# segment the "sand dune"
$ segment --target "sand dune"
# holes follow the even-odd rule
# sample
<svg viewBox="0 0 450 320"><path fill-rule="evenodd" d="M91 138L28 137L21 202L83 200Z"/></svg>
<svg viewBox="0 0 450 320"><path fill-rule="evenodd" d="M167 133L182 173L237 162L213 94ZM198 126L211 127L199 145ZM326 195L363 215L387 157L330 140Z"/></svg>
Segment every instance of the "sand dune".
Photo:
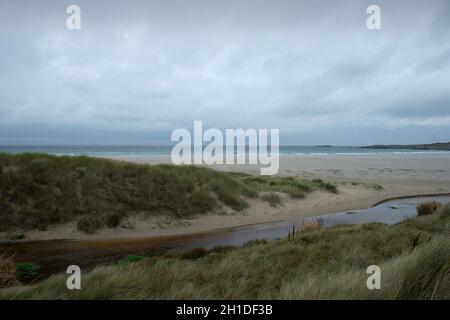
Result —
<svg viewBox="0 0 450 320"><path fill-rule="evenodd" d="M242 212L225 215L211 214L190 220L178 221L161 218L156 218L144 221L136 218L130 219L127 223L130 228L104 229L93 235L87 235L76 230L75 224L69 224L52 228L44 232L28 232L27 239L101 239L129 237L133 238L174 235L207 231L242 225L298 218L349 210L367 208L384 199L413 195L450 193L450 154L424 154L410 155L324 155L280 156L280 175L289 175L307 178L319 177L337 183L339 194L333 194L318 191L308 195L305 199L293 199L283 195L283 206L274 209L266 202L250 200L250 207ZM114 158L120 160L152 164L161 163L170 163L170 159L166 156ZM216 170L235 171L256 174L260 171L256 166L244 165L213 166ZM373 184L381 185L383 189L377 191Z"/></svg>

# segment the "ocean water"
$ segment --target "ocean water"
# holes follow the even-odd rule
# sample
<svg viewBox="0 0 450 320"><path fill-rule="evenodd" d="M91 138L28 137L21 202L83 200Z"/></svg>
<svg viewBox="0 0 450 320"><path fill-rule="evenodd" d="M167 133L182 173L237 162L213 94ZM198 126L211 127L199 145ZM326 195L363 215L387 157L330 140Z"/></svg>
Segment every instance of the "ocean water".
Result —
<svg viewBox="0 0 450 320"><path fill-rule="evenodd" d="M173 146L169 145L163 145L159 146L155 145L0 145L0 152L15 153L33 152L46 153L56 155L64 155L77 156L81 155L107 157L109 156L114 157L164 155L170 155ZM279 151L281 155L345 155L396 154L450 154L450 151L419 150L403 149L369 149L356 146L280 146Z"/></svg>

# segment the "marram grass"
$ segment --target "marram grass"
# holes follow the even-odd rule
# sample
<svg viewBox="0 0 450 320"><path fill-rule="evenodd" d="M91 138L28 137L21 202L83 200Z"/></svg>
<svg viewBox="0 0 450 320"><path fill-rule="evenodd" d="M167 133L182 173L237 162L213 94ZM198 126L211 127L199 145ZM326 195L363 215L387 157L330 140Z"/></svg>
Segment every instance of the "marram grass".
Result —
<svg viewBox="0 0 450 320"><path fill-rule="evenodd" d="M338 226L327 229L309 228L298 232L294 240L281 240L269 243L255 241L250 245L239 248L223 250L219 248L198 255L178 253L146 258L126 266L116 265L98 267L82 277L82 289L70 291L66 287L66 275L56 275L31 287L16 288L0 291L0 299L450 299L450 205L446 205L432 214L405 221L396 225L372 224L349 226ZM377 264L381 269L381 290L368 290L366 285L368 265Z"/></svg>
<svg viewBox="0 0 450 320"><path fill-rule="evenodd" d="M304 197L306 193L319 189L337 193L335 185L321 181L304 181L291 177L254 177L243 174L219 172L205 167L191 166L157 165L136 164L96 158L58 156L30 153L16 155L0 153L0 232L7 231L34 229L44 230L50 225L76 221L79 229L90 234L103 227L115 228L120 226L123 219L134 214L144 218L150 216L163 216L174 219L191 217L220 210L224 205L235 211L240 211L248 207L247 200L274 191L284 192L294 197ZM264 196L263 200L273 203L275 198Z"/></svg>

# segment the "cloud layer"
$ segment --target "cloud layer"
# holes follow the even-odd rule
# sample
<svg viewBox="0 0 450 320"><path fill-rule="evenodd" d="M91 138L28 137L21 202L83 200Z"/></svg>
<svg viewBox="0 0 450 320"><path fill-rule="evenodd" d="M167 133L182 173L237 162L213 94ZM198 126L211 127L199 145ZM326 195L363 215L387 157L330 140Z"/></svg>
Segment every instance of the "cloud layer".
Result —
<svg viewBox="0 0 450 320"><path fill-rule="evenodd" d="M0 143L64 143L169 144L171 130L182 127L191 128L194 120L203 120L207 127L230 128L279 128L283 144L329 144L414 143L450 140L450 37L450 4L447 0L415 1L375 1L381 7L382 30L372 32L366 28L366 9L373 1L263 1L259 0L233 1L204 0L134 1L77 1L82 13L82 30L72 32L65 27L66 9L73 1L51 1L39 2L0 0Z"/></svg>

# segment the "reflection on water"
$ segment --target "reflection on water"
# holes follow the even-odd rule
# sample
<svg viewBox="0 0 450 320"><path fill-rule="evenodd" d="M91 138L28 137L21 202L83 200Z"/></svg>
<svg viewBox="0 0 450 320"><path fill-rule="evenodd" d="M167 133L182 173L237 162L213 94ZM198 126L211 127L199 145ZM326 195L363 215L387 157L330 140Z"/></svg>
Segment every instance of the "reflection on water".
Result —
<svg viewBox="0 0 450 320"><path fill-rule="evenodd" d="M375 222L394 224L416 215L416 205L428 201L437 201L443 203L450 202L450 196L437 196L435 197L418 197L388 201L371 208L363 210L355 210L325 215L318 217L291 220L238 227L206 233L188 235L131 240L79 241L40 241L24 243L6 244L0 244L0 253L14 254L14 261L19 262L33 262L40 265L45 276L55 273L64 272L69 265L74 264L79 265L83 270L99 264L113 262L129 254L152 255L172 251L188 250L197 247L208 249L218 246L240 246L251 240L260 239L273 240L286 237L294 225L297 229L305 221L315 221L319 219L324 228L339 224L357 224Z"/></svg>
<svg viewBox="0 0 450 320"><path fill-rule="evenodd" d="M450 202L450 196L439 196L435 197L421 197L393 200L385 202L371 208L363 210L355 210L336 213L309 218L302 219L298 219L240 227L230 229L227 233L218 235L212 233L205 243L202 243L201 247L210 248L219 245L232 245L236 246L241 245L250 240L259 239L274 240L278 238L286 237L293 226L298 228L304 221L313 222L319 220L322 226L329 227L340 224L360 224L364 223L377 222L389 224L394 224L417 215L416 206L421 203L429 201L437 201L443 203ZM199 242L197 246L201 246Z"/></svg>

